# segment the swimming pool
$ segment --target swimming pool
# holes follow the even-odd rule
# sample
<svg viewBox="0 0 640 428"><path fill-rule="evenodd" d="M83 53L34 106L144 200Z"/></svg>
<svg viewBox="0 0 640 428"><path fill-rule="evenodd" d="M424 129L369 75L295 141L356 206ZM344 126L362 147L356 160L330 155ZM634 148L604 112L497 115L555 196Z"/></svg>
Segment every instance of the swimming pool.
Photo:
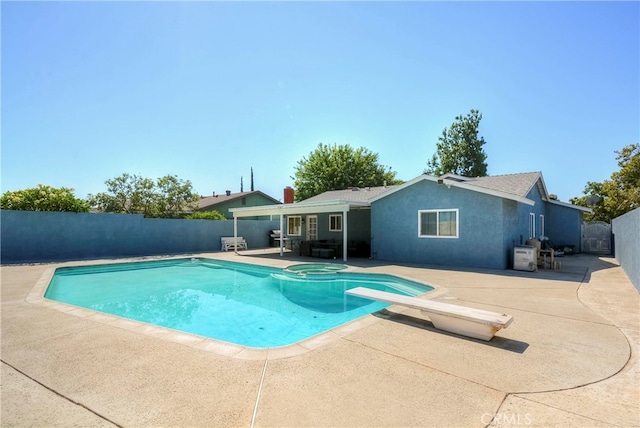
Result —
<svg viewBox="0 0 640 428"><path fill-rule="evenodd" d="M267 348L290 345L386 307L388 304L346 295L345 290L360 286L412 296L429 292L433 287L383 274L363 274L347 272L337 272L304 276L277 268L201 258L167 260L58 268L47 288L45 298L89 309L248 347Z"/></svg>

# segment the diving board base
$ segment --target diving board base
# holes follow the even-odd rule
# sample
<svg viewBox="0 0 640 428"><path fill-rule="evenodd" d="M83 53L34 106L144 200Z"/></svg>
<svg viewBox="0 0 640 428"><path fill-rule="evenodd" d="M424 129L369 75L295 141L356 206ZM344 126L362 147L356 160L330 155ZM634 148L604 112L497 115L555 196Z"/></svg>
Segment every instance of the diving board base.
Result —
<svg viewBox="0 0 640 428"><path fill-rule="evenodd" d="M486 341L490 341L500 329L500 328L471 321L459 319L448 316L437 315L426 311L420 311L429 318L437 329L461 335Z"/></svg>
<svg viewBox="0 0 640 428"><path fill-rule="evenodd" d="M423 314L427 315L437 329L486 341L490 341L500 329L505 328L513 321L513 317L509 315L441 302L403 295L362 287L345 290L345 294L359 297L408 307L420 310Z"/></svg>

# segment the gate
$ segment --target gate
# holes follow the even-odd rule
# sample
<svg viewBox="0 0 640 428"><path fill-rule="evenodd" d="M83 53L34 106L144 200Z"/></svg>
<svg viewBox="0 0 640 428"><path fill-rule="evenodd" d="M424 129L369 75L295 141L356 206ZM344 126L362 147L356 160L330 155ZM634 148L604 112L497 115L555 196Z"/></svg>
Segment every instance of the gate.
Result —
<svg viewBox="0 0 640 428"><path fill-rule="evenodd" d="M611 239L612 233L610 224L602 221L595 221L591 222L582 222L582 251L587 253L602 254L611 254Z"/></svg>

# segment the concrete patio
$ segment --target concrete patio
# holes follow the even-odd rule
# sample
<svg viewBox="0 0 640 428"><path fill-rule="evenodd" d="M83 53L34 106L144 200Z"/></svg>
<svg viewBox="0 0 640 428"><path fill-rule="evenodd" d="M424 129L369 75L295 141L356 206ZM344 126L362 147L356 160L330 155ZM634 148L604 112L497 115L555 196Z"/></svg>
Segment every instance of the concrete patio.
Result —
<svg viewBox="0 0 640 428"><path fill-rule="evenodd" d="M295 345L267 350L253 350L55 303L41 298L48 276L55 267L97 262L2 266L2 391L1 426L244 427L409 427L469 427L504 426L557 427L640 427L640 296L614 259L585 255L564 256L560 271L542 270L537 272L452 270L428 266L399 266L364 260L349 261L351 271L391 273L437 286L432 299L511 314L516 321L488 343L436 330L421 312L394 306ZM201 256L284 267L296 261L318 261L313 259L281 258L271 250L255 250L232 253L197 254Z"/></svg>

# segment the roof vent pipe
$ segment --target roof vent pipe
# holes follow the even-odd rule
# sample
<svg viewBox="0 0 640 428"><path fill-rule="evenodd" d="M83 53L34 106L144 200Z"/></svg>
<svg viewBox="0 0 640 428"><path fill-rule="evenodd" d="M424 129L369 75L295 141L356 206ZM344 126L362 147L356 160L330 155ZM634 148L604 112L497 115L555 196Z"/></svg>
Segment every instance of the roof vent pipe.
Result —
<svg viewBox="0 0 640 428"><path fill-rule="evenodd" d="M231 195L231 191L230 190L226 190L226 196L230 196Z"/></svg>

